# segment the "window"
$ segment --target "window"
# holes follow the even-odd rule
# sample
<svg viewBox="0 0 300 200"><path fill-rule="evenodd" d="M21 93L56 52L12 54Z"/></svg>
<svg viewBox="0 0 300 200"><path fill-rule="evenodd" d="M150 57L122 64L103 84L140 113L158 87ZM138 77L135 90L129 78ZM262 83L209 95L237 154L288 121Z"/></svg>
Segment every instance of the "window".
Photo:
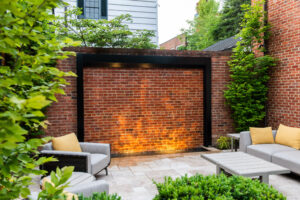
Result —
<svg viewBox="0 0 300 200"><path fill-rule="evenodd" d="M80 17L80 18L93 19L107 19L107 0L78 0L78 7L81 8L82 8L82 14Z"/></svg>

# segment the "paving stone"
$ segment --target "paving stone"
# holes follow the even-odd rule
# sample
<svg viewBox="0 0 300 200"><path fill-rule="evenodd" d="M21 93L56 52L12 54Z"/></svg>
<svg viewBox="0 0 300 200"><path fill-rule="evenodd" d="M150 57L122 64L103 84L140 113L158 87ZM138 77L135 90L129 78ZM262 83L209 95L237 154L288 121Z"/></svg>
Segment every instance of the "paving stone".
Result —
<svg viewBox="0 0 300 200"><path fill-rule="evenodd" d="M111 191L117 191L123 198L123 200L152 200L157 193L156 187L152 182L152 180L159 182L163 182L165 176L170 176L173 178L179 177L185 175L192 176L196 174L211 175L216 173L216 166L201 158L202 152L190 152L192 153L173 154L150 156L142 156L121 158L121 161L117 161L114 163L121 163L120 165L116 164L120 169L124 169L120 174L121 176L115 180L117 174L113 174L114 179L112 185L110 184ZM274 175L270 177L270 184L274 186L277 190L281 192L286 196L288 200L300 200L300 198L298 194L300 190L300 177L295 175ZM126 175L126 167L132 172ZM121 186L124 190L118 190ZM117 160L119 158L113 158Z"/></svg>
<svg viewBox="0 0 300 200"><path fill-rule="evenodd" d="M141 156L131 157L113 158L109 170L109 174L107 177L104 171L101 172L95 177L99 180L106 180L109 184L111 194L116 193L122 197L122 200L152 200L157 193L156 187L153 183L153 180L157 182L163 182L165 176L170 176L173 178L179 177L185 175L192 176L198 173L199 174L208 175L215 174L216 170L216 166L201 158L202 152L191 152L193 153L171 154L152 156ZM284 194L287 198L287 200L300 200L299 192L300 190L300 176L292 174L290 175L274 175L270 176L270 184L276 189ZM34 191L39 191L39 183L40 178L36 177L34 180L35 184L30 187Z"/></svg>

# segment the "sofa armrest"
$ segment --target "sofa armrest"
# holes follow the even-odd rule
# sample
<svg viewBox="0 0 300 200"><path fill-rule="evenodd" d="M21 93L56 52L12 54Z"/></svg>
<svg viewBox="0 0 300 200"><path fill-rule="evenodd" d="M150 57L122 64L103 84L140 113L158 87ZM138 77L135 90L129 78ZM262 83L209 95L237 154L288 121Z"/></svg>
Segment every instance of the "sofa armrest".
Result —
<svg viewBox="0 0 300 200"><path fill-rule="evenodd" d="M87 152L74 152L64 151L46 150L42 150L40 154L40 156L50 157L51 156L57 159L59 161L50 162L46 163L39 167L43 170L46 170L49 174L51 171L55 171L57 167L61 168L67 166L73 166L75 167L74 171L91 173L91 154Z"/></svg>
<svg viewBox="0 0 300 200"><path fill-rule="evenodd" d="M244 132L240 132L240 142L239 140L240 149L241 151L246 152L247 150L247 146L251 145L252 143L251 136L249 131L242 131Z"/></svg>
<svg viewBox="0 0 300 200"><path fill-rule="evenodd" d="M95 154L99 153L97 154L104 154L109 156L109 158L111 153L110 150L110 144L96 143L80 142L80 145L83 152L95 153Z"/></svg>
<svg viewBox="0 0 300 200"><path fill-rule="evenodd" d="M74 187L69 187L65 189L67 191L78 195L83 194L84 197L89 197L93 195L91 194L98 192L98 193L107 192L105 193L109 194L109 185L106 181L102 180L96 180L98 181L94 181L88 184L82 185L78 185Z"/></svg>

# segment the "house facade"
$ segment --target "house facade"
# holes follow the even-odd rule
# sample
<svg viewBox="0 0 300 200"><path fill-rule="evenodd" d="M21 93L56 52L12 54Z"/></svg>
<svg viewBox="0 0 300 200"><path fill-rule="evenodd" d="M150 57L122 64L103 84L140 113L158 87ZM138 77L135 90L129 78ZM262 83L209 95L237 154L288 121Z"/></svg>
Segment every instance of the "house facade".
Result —
<svg viewBox="0 0 300 200"><path fill-rule="evenodd" d="M91 19L106 19L110 20L120 15L125 14L130 14L132 18L132 23L127 24L132 31L139 30L150 30L154 31L156 36L152 40L154 44L158 45L158 15L157 11L158 5L157 0L65 0L69 5L69 7L78 7L82 8L83 12L82 18ZM54 10L54 14L63 16L68 7L58 8Z"/></svg>
<svg viewBox="0 0 300 200"><path fill-rule="evenodd" d="M177 50L181 47L187 46L186 45L186 38L184 34L181 34L161 44L160 45L160 49L169 50Z"/></svg>

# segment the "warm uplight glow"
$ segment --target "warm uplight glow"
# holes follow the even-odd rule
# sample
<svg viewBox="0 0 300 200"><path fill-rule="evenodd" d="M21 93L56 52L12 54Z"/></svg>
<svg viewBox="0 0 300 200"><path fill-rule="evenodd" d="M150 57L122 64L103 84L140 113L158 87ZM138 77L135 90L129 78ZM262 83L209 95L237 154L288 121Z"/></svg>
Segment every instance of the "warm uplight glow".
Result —
<svg viewBox="0 0 300 200"><path fill-rule="evenodd" d="M190 149L200 147L203 143L203 74L201 70L193 69L188 70L178 69L144 69L140 68L136 69L131 68L123 69L94 68L90 71L86 69L85 73L88 81L85 85L85 141L110 143L112 148L112 153L122 153L121 154L145 152L166 152Z"/></svg>

